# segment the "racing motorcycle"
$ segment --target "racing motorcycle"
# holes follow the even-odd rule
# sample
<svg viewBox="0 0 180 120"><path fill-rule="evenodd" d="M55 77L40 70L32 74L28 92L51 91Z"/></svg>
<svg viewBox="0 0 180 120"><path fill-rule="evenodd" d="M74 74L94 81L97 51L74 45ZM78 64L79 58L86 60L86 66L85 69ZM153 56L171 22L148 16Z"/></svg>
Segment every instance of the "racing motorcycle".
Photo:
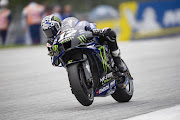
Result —
<svg viewBox="0 0 180 120"><path fill-rule="evenodd" d="M55 40L59 47L53 47L53 49L58 49L58 53L53 59L53 64L60 63L58 66L61 67L65 67L67 71L71 89L76 98L82 105L87 106L91 105L93 103L94 97L105 97L111 95L116 101L121 102L128 102L132 98L134 89L133 84L133 79L128 69L125 73L122 73L120 77L115 74L116 70L115 68L113 59L110 53L110 49L108 48L107 44L100 45L96 40L93 40L93 35L91 31L77 27L73 27L75 28L70 28L62 30L62 34L60 35L59 39Z"/></svg>

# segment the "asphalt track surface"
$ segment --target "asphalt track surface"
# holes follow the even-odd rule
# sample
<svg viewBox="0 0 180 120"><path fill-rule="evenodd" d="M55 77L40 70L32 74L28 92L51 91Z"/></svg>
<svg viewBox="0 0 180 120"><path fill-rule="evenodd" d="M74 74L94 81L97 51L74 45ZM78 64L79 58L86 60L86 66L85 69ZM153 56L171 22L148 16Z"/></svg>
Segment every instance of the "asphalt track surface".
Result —
<svg viewBox="0 0 180 120"><path fill-rule="evenodd" d="M123 43L118 43L121 50L123 60L124 59L128 66L134 79L134 86L135 88L134 95L130 102L124 103L118 103L110 96L104 98L100 97L96 98L91 106L87 107L82 106L75 98L70 89L67 74L65 68L58 68L51 66L50 59L47 55L47 50L45 46L40 46L11 49L1 49L0 52L0 120L76 120L94 120L92 119L119 120L129 118L158 110L175 106L180 104L180 37L173 38L168 38L155 40L151 40Z"/></svg>

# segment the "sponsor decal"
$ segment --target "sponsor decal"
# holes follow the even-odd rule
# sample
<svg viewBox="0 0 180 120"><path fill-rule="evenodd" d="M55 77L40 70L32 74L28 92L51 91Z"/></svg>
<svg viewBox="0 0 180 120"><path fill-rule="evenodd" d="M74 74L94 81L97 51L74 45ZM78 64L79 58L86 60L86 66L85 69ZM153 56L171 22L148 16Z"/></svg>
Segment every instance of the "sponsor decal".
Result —
<svg viewBox="0 0 180 120"><path fill-rule="evenodd" d="M101 79L100 77L100 82L103 84L108 82L112 79L110 78L113 77L112 71L111 73L107 74L107 75L102 77Z"/></svg>
<svg viewBox="0 0 180 120"><path fill-rule="evenodd" d="M102 46L98 48L98 49L100 53L103 64L103 67L106 72L107 72L107 65L108 67L107 60L105 50L106 49Z"/></svg>
<svg viewBox="0 0 180 120"><path fill-rule="evenodd" d="M77 30L72 30L64 32L60 35L60 39L57 41L62 44L72 40L73 39L74 39L75 34Z"/></svg>
<svg viewBox="0 0 180 120"><path fill-rule="evenodd" d="M69 60L68 63L74 62L73 61L73 60Z"/></svg>
<svg viewBox="0 0 180 120"><path fill-rule="evenodd" d="M96 91L96 95L100 94L104 92L109 89L109 84L104 87Z"/></svg>
<svg viewBox="0 0 180 120"><path fill-rule="evenodd" d="M53 47L53 51L57 52L58 50L58 45L54 45Z"/></svg>
<svg viewBox="0 0 180 120"><path fill-rule="evenodd" d="M122 86L124 89L126 87L129 82L129 77L127 77L127 78L123 85Z"/></svg>
<svg viewBox="0 0 180 120"><path fill-rule="evenodd" d="M96 91L96 95L100 95L102 93L107 92L107 94L111 93L112 92L112 88L115 87L116 83L115 79L114 81L113 81L104 87L103 87Z"/></svg>
<svg viewBox="0 0 180 120"><path fill-rule="evenodd" d="M180 8L179 10L180 1L178 0L167 0L165 1L152 1L144 2L146 1L140 2L132 1L124 2L120 4L119 9L121 16L119 23L120 23L121 32L120 39L123 40L128 40L133 39L131 40L150 38L171 35L180 33ZM161 6L163 7L158 7Z"/></svg>
<svg viewBox="0 0 180 120"><path fill-rule="evenodd" d="M54 15L54 20L60 23L61 22L59 18L55 16Z"/></svg>
<svg viewBox="0 0 180 120"><path fill-rule="evenodd" d="M75 38L73 37L68 37L70 38L66 38L60 43L63 44L72 40L73 39Z"/></svg>
<svg viewBox="0 0 180 120"><path fill-rule="evenodd" d="M77 37L81 42L85 42L86 40L86 39L85 35L79 35L81 36Z"/></svg>
<svg viewBox="0 0 180 120"><path fill-rule="evenodd" d="M105 91L109 89L109 84L104 87L100 89L99 90L99 94L100 94Z"/></svg>

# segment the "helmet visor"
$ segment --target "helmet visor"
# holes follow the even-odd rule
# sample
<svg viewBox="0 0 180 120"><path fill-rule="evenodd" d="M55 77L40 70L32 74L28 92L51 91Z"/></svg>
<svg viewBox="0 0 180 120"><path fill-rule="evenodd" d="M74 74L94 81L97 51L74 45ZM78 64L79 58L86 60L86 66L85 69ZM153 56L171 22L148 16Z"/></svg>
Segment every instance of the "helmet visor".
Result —
<svg viewBox="0 0 180 120"><path fill-rule="evenodd" d="M46 37L50 38L54 37L57 33L58 32L56 28L53 26L52 28L44 30L43 31L46 36Z"/></svg>

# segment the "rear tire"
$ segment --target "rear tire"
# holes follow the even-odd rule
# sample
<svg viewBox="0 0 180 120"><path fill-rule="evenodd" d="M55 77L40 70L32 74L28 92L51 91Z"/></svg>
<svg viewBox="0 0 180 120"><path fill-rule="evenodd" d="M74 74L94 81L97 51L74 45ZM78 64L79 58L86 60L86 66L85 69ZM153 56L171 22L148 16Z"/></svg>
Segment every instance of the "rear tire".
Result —
<svg viewBox="0 0 180 120"><path fill-rule="evenodd" d="M117 87L117 90L115 91L116 92L111 95L116 101L121 102L127 102L132 98L134 89L133 85L133 81L131 79L129 83L127 86L129 86L129 90L128 90L125 88L123 89L119 87Z"/></svg>
<svg viewBox="0 0 180 120"><path fill-rule="evenodd" d="M69 65L67 68L69 80L70 81L70 85L72 89L72 93L74 94L76 98L82 105L87 106L91 105L93 103L94 97L94 92L93 87L88 84L86 80L84 71L83 67L80 63L76 63L76 64Z"/></svg>
<svg viewBox="0 0 180 120"><path fill-rule="evenodd" d="M117 84L117 90L111 95L116 101L121 102L127 102L132 98L134 90L133 82L128 68L124 61L122 59L122 62L126 65L127 69L126 74L130 74L126 77L129 77L129 84L124 88L123 89L120 85L120 88Z"/></svg>

